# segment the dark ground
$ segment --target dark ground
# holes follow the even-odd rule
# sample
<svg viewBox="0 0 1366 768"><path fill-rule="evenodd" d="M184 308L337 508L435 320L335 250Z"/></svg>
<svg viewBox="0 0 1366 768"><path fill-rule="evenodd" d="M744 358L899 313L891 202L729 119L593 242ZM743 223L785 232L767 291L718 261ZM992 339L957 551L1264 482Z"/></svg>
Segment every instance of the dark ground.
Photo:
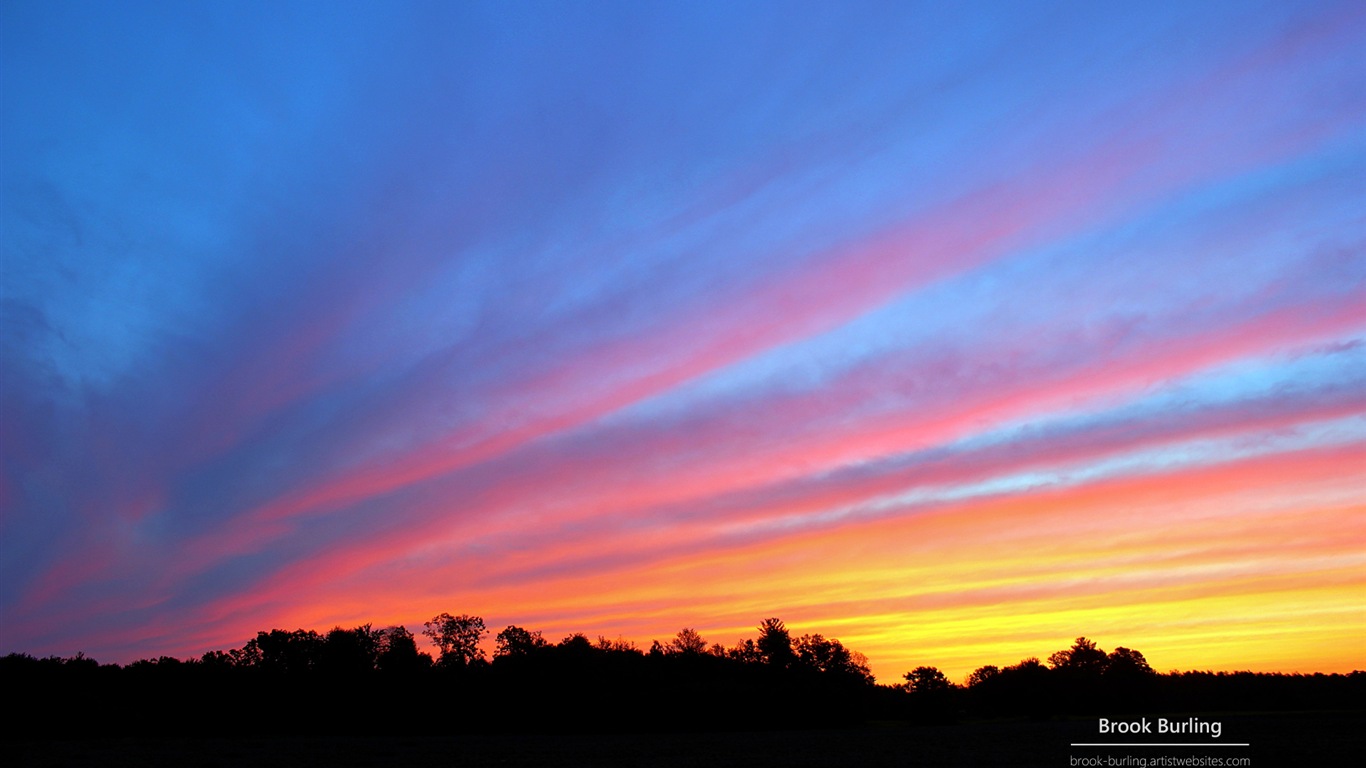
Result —
<svg viewBox="0 0 1366 768"><path fill-rule="evenodd" d="M483 734L419 737L366 738L102 739L50 741L7 740L0 761L9 766L232 766L314 766L336 768L397 765L442 768L561 766L593 768L743 766L747 768L838 766L1074 766L1077 759L1101 757L1100 765L1140 766L1139 759L1207 757L1251 759L1243 764L1263 768L1274 766L1358 765L1366 751L1366 712L1270 714L1198 714L1201 720L1223 722L1222 742L1249 742L1251 747L1114 748L1070 747L1073 742L1130 741L1135 738L1098 735L1096 718L1036 722L1009 721L923 726L887 723L840 730L674 734L511 735ZM1168 739L1195 741L1209 736Z"/></svg>

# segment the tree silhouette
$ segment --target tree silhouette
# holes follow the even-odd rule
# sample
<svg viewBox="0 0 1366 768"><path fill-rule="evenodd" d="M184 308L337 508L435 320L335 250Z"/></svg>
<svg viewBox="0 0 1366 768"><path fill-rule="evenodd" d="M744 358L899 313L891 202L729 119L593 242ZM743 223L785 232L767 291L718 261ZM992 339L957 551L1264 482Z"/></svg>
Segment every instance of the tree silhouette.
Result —
<svg viewBox="0 0 1366 768"><path fill-rule="evenodd" d="M802 666L819 672L855 678L869 683L873 679L865 657L844 647L837 639L825 639L821 634L808 634L797 639L795 651L797 660Z"/></svg>
<svg viewBox="0 0 1366 768"><path fill-rule="evenodd" d="M741 640L733 647L725 651L725 657L745 664L762 662L763 658L754 640L746 638Z"/></svg>
<svg viewBox="0 0 1366 768"><path fill-rule="evenodd" d="M563 638L557 646L558 648L567 650L575 654L582 655L589 655L594 648L593 644L586 635L581 632L575 632Z"/></svg>
<svg viewBox="0 0 1366 768"><path fill-rule="evenodd" d="M792 642L789 632L782 621L777 618L767 618L762 621L759 626L760 635L756 643L759 656L767 663L774 666L786 668L792 665L796 658L792 648Z"/></svg>
<svg viewBox="0 0 1366 768"><path fill-rule="evenodd" d="M949 691L955 687L940 669L932 666L920 666L904 675L906 689L913 694L930 695Z"/></svg>
<svg viewBox="0 0 1366 768"><path fill-rule="evenodd" d="M707 651L707 643L695 629L689 628L683 628L677 634L674 639L670 641L668 648L670 653L699 655Z"/></svg>
<svg viewBox="0 0 1366 768"><path fill-rule="evenodd" d="M430 667L434 661L429 655L418 650L414 636L405 626L392 626L381 631L376 666L385 673L409 673Z"/></svg>
<svg viewBox="0 0 1366 768"><path fill-rule="evenodd" d="M372 630L370 623L349 630L336 626L324 636L318 663L319 669L331 674L358 674L370 671L376 668L380 645L381 633Z"/></svg>
<svg viewBox="0 0 1366 768"><path fill-rule="evenodd" d="M213 650L204 653L200 658L199 662L204 667L208 669L223 670L231 669L234 664L233 658L230 653L219 650Z"/></svg>
<svg viewBox="0 0 1366 768"><path fill-rule="evenodd" d="M540 631L530 631L514 625L509 625L495 637L495 657L525 656L540 648L549 647L549 643L545 640Z"/></svg>
<svg viewBox="0 0 1366 768"><path fill-rule="evenodd" d="M1084 637L1078 637L1070 649L1056 652L1049 657L1049 664L1053 669L1088 675L1098 675L1104 671L1107 663L1107 656L1105 652L1097 647L1095 643Z"/></svg>
<svg viewBox="0 0 1366 768"><path fill-rule="evenodd" d="M1141 652L1123 647L1118 647L1107 656L1105 674L1110 677L1137 677L1156 674L1150 666Z"/></svg>
<svg viewBox="0 0 1366 768"><path fill-rule="evenodd" d="M290 631L276 629L268 632L258 632L257 637L248 642L237 657L243 666L254 666L268 672L282 674L298 674L310 671L318 666L323 639L317 632L300 630Z"/></svg>
<svg viewBox="0 0 1366 768"><path fill-rule="evenodd" d="M448 613L442 613L425 623L423 634L429 637L441 652L437 663L442 666L455 667L465 667L484 659L484 652L479 644L487 630L481 617L467 615L453 616Z"/></svg>
<svg viewBox="0 0 1366 768"><path fill-rule="evenodd" d="M1027 690L1037 691L1045 686L1051 674L1049 668L1043 664L1035 657L1028 657L1015 664L1001 669L999 674L991 678L991 682L998 682L1016 691Z"/></svg>
<svg viewBox="0 0 1366 768"><path fill-rule="evenodd" d="M973 671L968 677L966 682L969 688L979 686L996 677L1000 674L1000 669L994 665L986 665Z"/></svg>

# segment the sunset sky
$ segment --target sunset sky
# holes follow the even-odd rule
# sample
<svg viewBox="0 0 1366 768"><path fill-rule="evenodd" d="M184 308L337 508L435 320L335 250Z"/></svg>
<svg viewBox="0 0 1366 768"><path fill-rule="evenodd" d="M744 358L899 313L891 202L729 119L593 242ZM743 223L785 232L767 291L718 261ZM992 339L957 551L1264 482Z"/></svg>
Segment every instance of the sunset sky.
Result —
<svg viewBox="0 0 1366 768"><path fill-rule="evenodd" d="M420 623L443 610L544 631L552 641L576 631L650 644L686 626L729 646L775 615L797 635L818 631L866 654L881 683L933 664L959 682L975 667L1046 656L1080 636L1142 650L1154 667L1332 672L1366 667L1366 4L1359 2L523 2L123 3L14 1L0 6L0 456L0 653L85 654L116 662L242 646L259 629Z"/></svg>

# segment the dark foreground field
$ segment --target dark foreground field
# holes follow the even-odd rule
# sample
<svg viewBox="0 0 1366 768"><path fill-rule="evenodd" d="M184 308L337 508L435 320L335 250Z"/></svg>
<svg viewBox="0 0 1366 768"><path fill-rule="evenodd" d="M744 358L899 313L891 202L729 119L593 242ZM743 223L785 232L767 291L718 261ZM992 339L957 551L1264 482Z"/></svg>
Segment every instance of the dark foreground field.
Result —
<svg viewBox="0 0 1366 768"><path fill-rule="evenodd" d="M1100 758L1100 765L1128 766L1155 765L1154 758L1249 758L1247 763L1222 763L1256 766L1354 765L1366 747L1366 715L1360 712L1274 714L1199 714L1202 720L1219 720L1224 725L1220 743L1249 742L1250 747L1070 747L1070 743L1130 740L1098 735L1095 718L1038 722L1017 721L928 726L886 724L836 730L678 734L510 735L496 734L382 738L107 739L9 742L0 760L10 766L317 766L321 767L412 766L439 768L570 766L575 768L744 766L754 768L773 766L1069 766ZM1220 765L1212 761L1183 764Z"/></svg>

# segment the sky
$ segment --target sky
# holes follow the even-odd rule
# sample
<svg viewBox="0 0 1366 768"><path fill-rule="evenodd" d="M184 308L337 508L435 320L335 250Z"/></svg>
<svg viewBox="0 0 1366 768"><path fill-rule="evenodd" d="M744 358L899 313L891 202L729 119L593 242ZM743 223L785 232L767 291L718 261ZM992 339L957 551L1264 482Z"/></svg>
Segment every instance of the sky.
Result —
<svg viewBox="0 0 1366 768"><path fill-rule="evenodd" d="M687 627L730 646L772 615L865 653L881 683L928 664L960 681L975 667L1046 656L1080 636L1140 650L1156 668L1342 672L1366 667L1366 9L1360 2L463 2L113 3L11 1L0 7L0 652L91 656L113 662L239 647L260 630L421 623L442 611L541 630L553 640L575 631L649 644Z"/></svg>

